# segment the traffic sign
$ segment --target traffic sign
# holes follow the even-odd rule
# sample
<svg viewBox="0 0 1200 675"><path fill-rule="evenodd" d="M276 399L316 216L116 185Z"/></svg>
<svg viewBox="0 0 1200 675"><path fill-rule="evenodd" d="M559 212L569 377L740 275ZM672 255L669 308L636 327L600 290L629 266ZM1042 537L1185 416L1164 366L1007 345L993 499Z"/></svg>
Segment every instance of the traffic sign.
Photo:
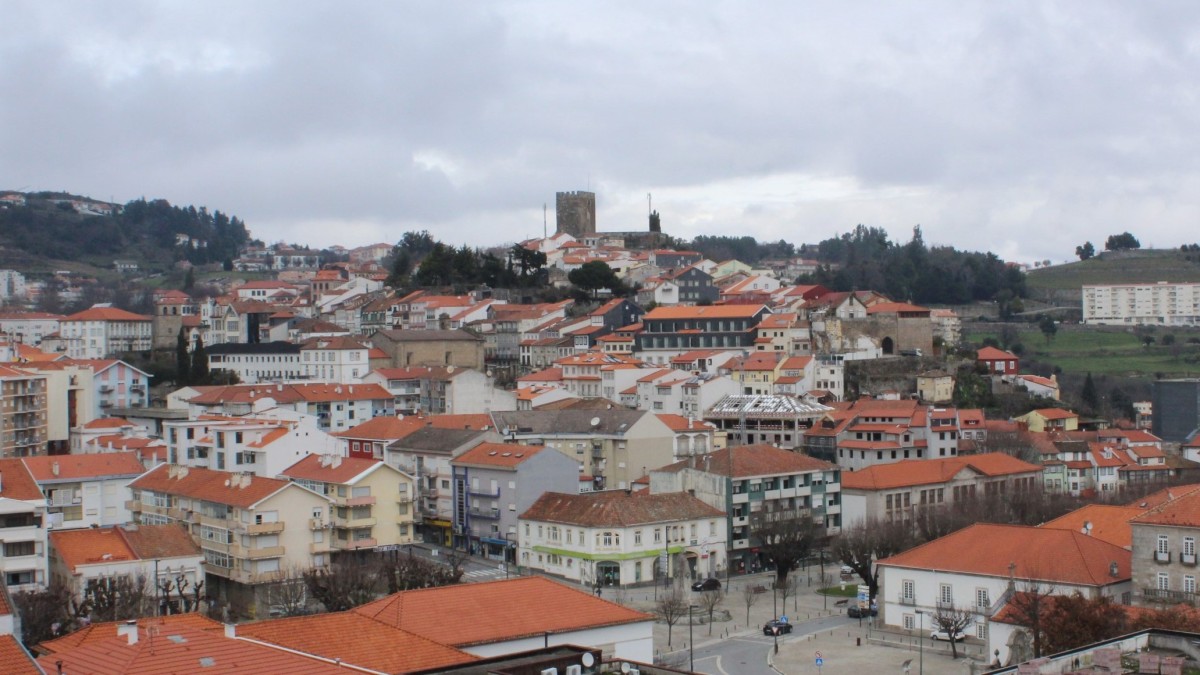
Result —
<svg viewBox="0 0 1200 675"><path fill-rule="evenodd" d="M823 658L818 656L815 660L815 665L819 667L824 665L823 664Z"/></svg>
<svg viewBox="0 0 1200 675"><path fill-rule="evenodd" d="M818 659L822 659L822 655L820 651L816 651L815 653L815 657Z"/></svg>

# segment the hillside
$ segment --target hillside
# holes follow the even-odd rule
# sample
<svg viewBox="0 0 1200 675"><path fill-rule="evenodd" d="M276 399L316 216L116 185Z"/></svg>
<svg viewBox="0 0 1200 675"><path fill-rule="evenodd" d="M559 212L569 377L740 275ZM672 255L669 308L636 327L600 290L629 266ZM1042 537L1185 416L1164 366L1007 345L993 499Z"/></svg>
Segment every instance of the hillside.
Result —
<svg viewBox="0 0 1200 675"><path fill-rule="evenodd" d="M115 259L136 261L143 271L165 271L180 259L200 264L231 260L250 238L243 222L218 211L209 213L205 207L176 207L163 200L135 200L121 206L64 193L36 193L24 194L8 192L0 195L4 200L0 209L0 265L36 272L90 266L99 269L111 269Z"/></svg>
<svg viewBox="0 0 1200 675"><path fill-rule="evenodd" d="M1176 249L1147 249L1117 252L1104 252L1088 260L1032 270L1026 275L1026 286L1034 295L1038 292L1069 291L1078 292L1083 285L1114 283L1142 283L1160 281L1189 282L1200 282L1200 263L1196 253L1185 253Z"/></svg>

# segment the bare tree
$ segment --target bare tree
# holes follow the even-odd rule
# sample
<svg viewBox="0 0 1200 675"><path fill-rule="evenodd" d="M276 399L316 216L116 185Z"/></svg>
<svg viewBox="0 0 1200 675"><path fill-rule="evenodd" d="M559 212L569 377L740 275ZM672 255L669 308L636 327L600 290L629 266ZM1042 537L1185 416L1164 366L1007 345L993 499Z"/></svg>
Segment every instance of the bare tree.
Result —
<svg viewBox="0 0 1200 675"><path fill-rule="evenodd" d="M796 577L790 577L781 584L777 582L777 591L779 595L779 607L782 608L782 612L786 614L786 602L788 598L795 589L794 585L792 582Z"/></svg>
<svg viewBox="0 0 1200 675"><path fill-rule="evenodd" d="M1032 642L1032 658L1040 658L1047 636L1046 614L1056 589L1053 585L1038 580L1036 570L1029 572L1029 578L1015 584L1015 590L1009 601L1014 622L1023 628Z"/></svg>
<svg viewBox="0 0 1200 675"><path fill-rule="evenodd" d="M943 631L947 634L952 650L952 657L957 660L957 637L959 633L965 633L965 629L974 622L974 613L967 609L952 605L946 606L939 605L931 615L931 620L935 629Z"/></svg>
<svg viewBox="0 0 1200 675"><path fill-rule="evenodd" d="M724 591L720 589L702 592L699 599L699 606L708 617L708 634L712 635L712 627L713 617L717 607L721 604L725 597Z"/></svg>
<svg viewBox="0 0 1200 675"><path fill-rule="evenodd" d="M756 588L748 583L743 586L741 597L746 609L746 625L749 626L749 622L750 610L753 605L757 603L760 595Z"/></svg>
<svg viewBox="0 0 1200 675"><path fill-rule="evenodd" d="M673 583L670 589L662 593L655 604L654 613L668 625L668 648L672 643L672 634L673 626L679 622L684 615L690 611L689 605L683 594L682 586Z"/></svg>
<svg viewBox="0 0 1200 675"><path fill-rule="evenodd" d="M154 614L153 598L150 594L147 576L118 575L101 577L89 580L82 593L82 609L93 622L114 621L138 618Z"/></svg>
<svg viewBox="0 0 1200 675"><path fill-rule="evenodd" d="M295 565L289 565L283 569L282 579L270 587L270 601L272 613L277 612L286 617L306 615L309 611L308 605L309 597L308 586L305 576L305 570Z"/></svg>
<svg viewBox="0 0 1200 675"><path fill-rule="evenodd" d="M374 600L377 592L377 578L371 566L355 561L346 561L326 567L314 568L303 572L304 580L312 597L319 601L330 612L342 611L350 609Z"/></svg>
<svg viewBox="0 0 1200 675"><path fill-rule="evenodd" d="M757 547L767 560L775 565L776 586L786 585L788 574L803 560L808 557L818 540L824 536L824 530L814 522L810 509L805 508L764 510L752 515L751 534L757 542Z"/></svg>
<svg viewBox="0 0 1200 675"><path fill-rule="evenodd" d="M79 605L74 602L70 588L55 582L44 590L16 592L11 596L21 618L21 641L29 649L40 643L72 632L79 627Z"/></svg>
<svg viewBox="0 0 1200 675"><path fill-rule="evenodd" d="M913 540L911 525L907 521L888 521L871 518L854 527L843 530L833 541L832 551L835 558L851 568L868 585L870 598L874 600L878 591L878 572L873 562L906 550Z"/></svg>
<svg viewBox="0 0 1200 675"><path fill-rule="evenodd" d="M386 580L388 593L394 593L399 591L456 584L461 581L463 571L460 560L453 560L449 566L421 557L410 556L385 559L380 563L380 576Z"/></svg>

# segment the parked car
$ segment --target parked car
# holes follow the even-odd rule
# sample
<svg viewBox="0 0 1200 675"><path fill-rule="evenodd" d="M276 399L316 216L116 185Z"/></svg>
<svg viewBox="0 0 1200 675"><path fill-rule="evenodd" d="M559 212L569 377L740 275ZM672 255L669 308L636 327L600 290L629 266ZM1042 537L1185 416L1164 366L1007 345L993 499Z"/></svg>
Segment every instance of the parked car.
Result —
<svg viewBox="0 0 1200 675"><path fill-rule="evenodd" d="M792 624L778 619L774 619L766 623L763 628L763 634L769 636L792 633L793 628Z"/></svg>
<svg viewBox="0 0 1200 675"><path fill-rule="evenodd" d="M848 565L841 565L841 574L844 576L853 576L855 572L853 568Z"/></svg>
<svg viewBox="0 0 1200 675"><path fill-rule="evenodd" d="M934 629L930 636L932 640L937 641L941 640L950 641L951 637L949 631L942 629ZM953 638L953 642L960 642L964 640L966 636L960 631L955 631Z"/></svg>
<svg viewBox="0 0 1200 675"><path fill-rule="evenodd" d="M877 616L877 605L873 602L869 608L863 608L856 604L848 607L847 613L850 618L865 618Z"/></svg>
<svg viewBox="0 0 1200 675"><path fill-rule="evenodd" d="M703 580L694 582L692 585L692 591L713 591L721 589L721 583L719 579L715 578L708 578Z"/></svg>

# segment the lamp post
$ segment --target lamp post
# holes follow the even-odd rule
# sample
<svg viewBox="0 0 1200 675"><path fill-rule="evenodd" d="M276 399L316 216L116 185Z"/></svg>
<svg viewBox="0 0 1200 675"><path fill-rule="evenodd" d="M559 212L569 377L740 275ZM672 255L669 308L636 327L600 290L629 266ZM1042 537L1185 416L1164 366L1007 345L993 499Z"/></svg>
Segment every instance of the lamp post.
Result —
<svg viewBox="0 0 1200 675"><path fill-rule="evenodd" d="M777 607L778 597L777 579L772 582L773 608L773 620L778 620L779 616ZM777 624L772 632L773 636L774 650L775 654L778 654L778 638L779 628Z"/></svg>
<svg viewBox="0 0 1200 675"><path fill-rule="evenodd" d="M694 647L693 632L692 628L694 621L693 622L694 611L698 606L690 603L688 607L689 613L689 672L694 672L694 655L693 651Z"/></svg>
<svg viewBox="0 0 1200 675"><path fill-rule="evenodd" d="M516 553L511 541L512 532L505 532L504 537L506 544L504 558L505 578L509 579L509 569L511 564L509 560L509 552L512 552L513 563L515 563L516 557Z"/></svg>
<svg viewBox="0 0 1200 675"><path fill-rule="evenodd" d="M915 611L919 618L919 638L920 642L919 653L919 671L920 675L923 675L923 645L924 641L923 624L923 617L925 612L919 609Z"/></svg>

